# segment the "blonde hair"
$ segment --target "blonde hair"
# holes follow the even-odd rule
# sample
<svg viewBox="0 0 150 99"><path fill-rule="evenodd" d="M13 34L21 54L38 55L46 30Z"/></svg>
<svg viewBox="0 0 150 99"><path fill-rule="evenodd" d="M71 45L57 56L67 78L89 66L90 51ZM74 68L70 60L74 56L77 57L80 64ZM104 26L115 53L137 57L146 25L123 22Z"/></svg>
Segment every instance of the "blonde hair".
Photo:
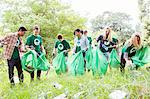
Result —
<svg viewBox="0 0 150 99"><path fill-rule="evenodd" d="M105 41L106 39L110 41L112 41L112 31L110 27L107 27L105 31L104 37ZM109 30L109 34L107 38L106 37L106 32L107 28Z"/></svg>
<svg viewBox="0 0 150 99"><path fill-rule="evenodd" d="M142 42L141 37L142 36L138 33L134 33L131 37L128 42L129 42L129 46L130 45L134 44L132 45L138 49L141 47L141 40Z"/></svg>

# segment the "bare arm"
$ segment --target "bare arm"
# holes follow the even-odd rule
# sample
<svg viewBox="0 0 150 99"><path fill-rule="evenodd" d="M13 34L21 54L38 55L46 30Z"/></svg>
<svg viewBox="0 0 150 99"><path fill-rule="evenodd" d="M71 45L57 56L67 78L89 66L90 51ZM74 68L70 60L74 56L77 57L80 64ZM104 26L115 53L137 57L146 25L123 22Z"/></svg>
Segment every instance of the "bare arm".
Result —
<svg viewBox="0 0 150 99"><path fill-rule="evenodd" d="M57 50L54 46L53 53L54 54L56 54L56 50Z"/></svg>
<svg viewBox="0 0 150 99"><path fill-rule="evenodd" d="M74 54L76 50L76 40L74 38L74 45L72 51Z"/></svg>
<svg viewBox="0 0 150 99"><path fill-rule="evenodd" d="M30 45L25 45L25 49L26 47L27 51L30 51L32 49L28 46Z"/></svg>

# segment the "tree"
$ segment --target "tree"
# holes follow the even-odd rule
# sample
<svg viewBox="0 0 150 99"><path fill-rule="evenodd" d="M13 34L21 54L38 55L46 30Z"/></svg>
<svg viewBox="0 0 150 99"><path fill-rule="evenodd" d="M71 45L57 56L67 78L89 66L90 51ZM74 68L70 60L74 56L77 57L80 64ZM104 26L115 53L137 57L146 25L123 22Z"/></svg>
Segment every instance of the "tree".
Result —
<svg viewBox="0 0 150 99"><path fill-rule="evenodd" d="M16 31L16 28L17 30L19 26L24 25L26 28L27 26L28 31L27 35L31 34L33 25L37 24L38 25L41 27L41 34L43 38L44 41L44 45L48 52L48 57L51 54L54 42L54 40L57 34L59 33L63 34L66 39L71 40L73 39L73 31L77 28L85 28L85 25L86 19L81 17L72 10L68 4L61 3L61 1L57 0L23 0L25 1L19 0L3 0L1 1L1 6L5 4L4 9L3 19L2 21L5 26L6 27L12 31Z"/></svg>
<svg viewBox="0 0 150 99"><path fill-rule="evenodd" d="M132 25L130 23L131 19L130 16L125 13L116 12L116 13L111 12L107 11L105 12L101 15L99 15L95 18L91 20L93 32L96 32L100 30L105 28L107 26L111 27L113 31L117 32L119 36L120 35L124 35L119 37L123 37L118 39L123 40L124 40L124 37L128 37L125 39L129 38L134 31L132 28Z"/></svg>
<svg viewBox="0 0 150 99"><path fill-rule="evenodd" d="M150 0L138 0L138 2L140 13L140 19L143 24L144 39L145 43L149 45L150 45Z"/></svg>

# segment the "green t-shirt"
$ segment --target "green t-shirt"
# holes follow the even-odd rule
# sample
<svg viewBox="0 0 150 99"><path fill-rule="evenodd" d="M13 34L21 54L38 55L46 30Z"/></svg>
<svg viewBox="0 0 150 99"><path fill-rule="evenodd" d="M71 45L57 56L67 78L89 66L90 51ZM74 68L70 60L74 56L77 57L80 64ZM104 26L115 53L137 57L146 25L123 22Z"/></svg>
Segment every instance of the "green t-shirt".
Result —
<svg viewBox="0 0 150 99"><path fill-rule="evenodd" d="M67 50L71 48L69 43L65 40L62 41L58 40L57 40L55 44L55 48L59 49L58 50L58 53L63 52L61 51Z"/></svg>
<svg viewBox="0 0 150 99"><path fill-rule="evenodd" d="M77 38L75 41L76 44L75 53L78 53L81 49L81 41L80 43L81 38Z"/></svg>
<svg viewBox="0 0 150 99"><path fill-rule="evenodd" d="M79 53L77 52L81 51L81 46L76 46L76 47L75 53Z"/></svg>
<svg viewBox="0 0 150 99"><path fill-rule="evenodd" d="M87 37L89 41L90 46L92 43L92 38L91 37Z"/></svg>
<svg viewBox="0 0 150 99"><path fill-rule="evenodd" d="M118 43L118 39L114 38L112 38L112 43L114 43L116 45Z"/></svg>
<svg viewBox="0 0 150 99"><path fill-rule="evenodd" d="M34 36L36 35L31 35L27 37L26 44L27 45L30 47L34 47L36 52L39 53L43 52L41 50L42 41L42 37L40 35Z"/></svg>
<svg viewBox="0 0 150 99"><path fill-rule="evenodd" d="M11 59L18 59L19 57L19 52L18 47L21 43L20 44L20 39L18 37L18 39L15 46Z"/></svg>

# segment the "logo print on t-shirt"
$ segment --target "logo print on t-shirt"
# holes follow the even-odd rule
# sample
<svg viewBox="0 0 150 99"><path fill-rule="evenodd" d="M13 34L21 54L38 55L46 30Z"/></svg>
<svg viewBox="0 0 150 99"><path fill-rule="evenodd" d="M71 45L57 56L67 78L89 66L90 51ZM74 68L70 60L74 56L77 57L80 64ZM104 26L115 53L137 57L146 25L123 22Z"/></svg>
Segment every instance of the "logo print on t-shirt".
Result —
<svg viewBox="0 0 150 99"><path fill-rule="evenodd" d="M59 44L58 47L59 50L63 50L64 47L63 44Z"/></svg>
<svg viewBox="0 0 150 99"><path fill-rule="evenodd" d="M104 41L105 46L106 45L109 45L109 41Z"/></svg>
<svg viewBox="0 0 150 99"><path fill-rule="evenodd" d="M34 43L36 46L40 45L40 40L39 39L35 39L34 42Z"/></svg>
<svg viewBox="0 0 150 99"><path fill-rule="evenodd" d="M130 51L130 53L136 52L136 49L133 47Z"/></svg>
<svg viewBox="0 0 150 99"><path fill-rule="evenodd" d="M18 39L15 46L18 47L20 45L20 41Z"/></svg>
<svg viewBox="0 0 150 99"><path fill-rule="evenodd" d="M77 46L81 46L80 40L77 41Z"/></svg>

